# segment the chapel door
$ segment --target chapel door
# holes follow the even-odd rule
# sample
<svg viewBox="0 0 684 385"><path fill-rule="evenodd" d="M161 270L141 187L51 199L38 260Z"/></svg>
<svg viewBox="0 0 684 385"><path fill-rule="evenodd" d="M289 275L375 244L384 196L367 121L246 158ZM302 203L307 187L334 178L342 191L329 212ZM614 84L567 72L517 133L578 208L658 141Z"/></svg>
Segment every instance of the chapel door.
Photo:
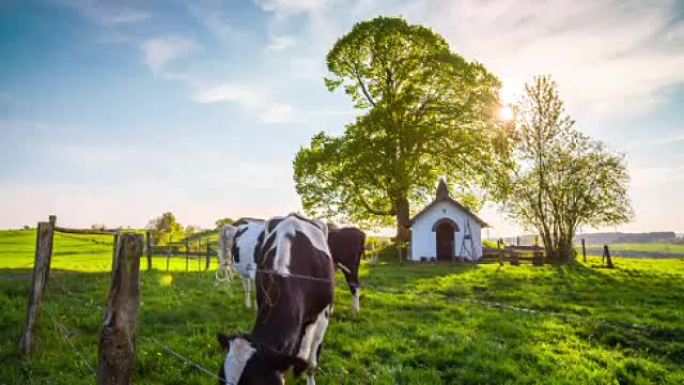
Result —
<svg viewBox="0 0 684 385"><path fill-rule="evenodd" d="M437 226L436 233L437 261L453 261L455 252L454 241L455 229L453 225L449 222L446 221L441 223Z"/></svg>

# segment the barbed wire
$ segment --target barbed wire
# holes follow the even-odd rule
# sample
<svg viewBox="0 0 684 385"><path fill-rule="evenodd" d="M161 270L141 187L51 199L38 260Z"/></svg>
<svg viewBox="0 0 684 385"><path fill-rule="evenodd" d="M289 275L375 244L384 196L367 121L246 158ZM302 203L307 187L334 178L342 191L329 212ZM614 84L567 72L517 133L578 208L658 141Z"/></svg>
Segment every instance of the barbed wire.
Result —
<svg viewBox="0 0 684 385"><path fill-rule="evenodd" d="M74 335L75 333L66 328L63 324L56 320L50 312L46 311L45 314L50 320L53 324L55 328L72 349L78 358L79 357L83 363L93 376L97 377L96 371L93 368L88 362L86 358L76 347L71 339L70 335Z"/></svg>
<svg viewBox="0 0 684 385"><path fill-rule="evenodd" d="M190 365L198 370L203 373L215 379L220 380L220 377L205 368L199 364L196 363L190 359L175 351L154 337L150 337L142 336L141 338L152 342L163 348L166 352Z"/></svg>

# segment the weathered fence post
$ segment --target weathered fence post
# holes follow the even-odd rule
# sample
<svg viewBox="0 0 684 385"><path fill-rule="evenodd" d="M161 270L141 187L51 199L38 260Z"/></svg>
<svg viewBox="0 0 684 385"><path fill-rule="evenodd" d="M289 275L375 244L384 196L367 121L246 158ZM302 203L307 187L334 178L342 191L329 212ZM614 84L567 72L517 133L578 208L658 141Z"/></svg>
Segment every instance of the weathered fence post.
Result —
<svg viewBox="0 0 684 385"><path fill-rule="evenodd" d="M152 247L150 235L150 231L148 230L145 235L145 239L147 262L147 271L152 270Z"/></svg>
<svg viewBox="0 0 684 385"><path fill-rule="evenodd" d="M120 235L115 246L116 252L116 259L109 293L108 308L100 335L99 354L98 383L102 385L118 385L131 384L136 353L137 319L139 310L140 288L140 259L143 248L143 237L139 234L126 233Z"/></svg>
<svg viewBox="0 0 684 385"><path fill-rule="evenodd" d="M206 262L205 271L209 270L210 266L210 244L211 243L207 242L206 247Z"/></svg>
<svg viewBox="0 0 684 385"><path fill-rule="evenodd" d="M34 351L36 340L36 328L42 308L43 298L48 281L53 247L54 231L56 220L56 216L49 216L49 222L39 222L37 228L37 233L35 257L34 263L32 292L29 298L26 326L20 340L20 351L23 356L28 356Z"/></svg>
<svg viewBox="0 0 684 385"><path fill-rule="evenodd" d="M167 273L169 271L169 267L171 255L171 247L172 239L170 234L169 236L169 242L167 250L167 258L166 269Z"/></svg>
<svg viewBox="0 0 684 385"><path fill-rule="evenodd" d="M119 237L119 235L118 233L114 235L113 240L113 246L112 265L111 270L114 271L116 262L117 245Z"/></svg>
<svg viewBox="0 0 684 385"><path fill-rule="evenodd" d="M516 246L520 246L520 237L518 234L516 237Z"/></svg>
<svg viewBox="0 0 684 385"><path fill-rule="evenodd" d="M197 256L198 266L198 271L201 271L201 266L202 248L202 244L201 237L198 241L198 252Z"/></svg>
<svg viewBox="0 0 684 385"><path fill-rule="evenodd" d="M614 267L612 262L610 253L608 245L604 245L604 252L603 256L604 256L607 262L607 266L608 268L612 268Z"/></svg>
<svg viewBox="0 0 684 385"><path fill-rule="evenodd" d="M500 239L496 241L498 242L497 243L498 257L499 265L502 266L504 265L503 251L502 246L503 241Z"/></svg>
<svg viewBox="0 0 684 385"><path fill-rule="evenodd" d="M585 264L587 261L586 247L585 240L584 238L581 239L582 246L583 260Z"/></svg>
<svg viewBox="0 0 684 385"><path fill-rule="evenodd" d="M187 272L189 268L189 243L187 239L186 238L185 245L185 257L186 261L185 270Z"/></svg>

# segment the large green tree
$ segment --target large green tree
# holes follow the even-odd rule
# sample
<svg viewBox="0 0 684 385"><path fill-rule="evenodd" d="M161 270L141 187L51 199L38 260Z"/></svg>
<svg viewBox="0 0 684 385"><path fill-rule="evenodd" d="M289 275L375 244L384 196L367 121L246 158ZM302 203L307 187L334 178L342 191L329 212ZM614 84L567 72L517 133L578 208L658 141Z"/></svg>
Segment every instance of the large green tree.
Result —
<svg viewBox="0 0 684 385"><path fill-rule="evenodd" d="M294 162L294 180L306 211L313 215L365 223L388 225L396 221L398 239L405 239L412 204L424 203L434 190L439 177L448 175L450 182L461 185L460 193L472 197L491 181L492 172L497 169L497 151L493 151L500 82L480 64L468 61L450 50L448 43L434 31L419 25L412 25L400 18L379 17L355 25L351 32L339 39L327 55L327 67L331 75L325 82L330 92L342 88L358 111L357 121L347 126L343 135L335 137L321 132L313 137L310 146L299 150Z"/></svg>
<svg viewBox="0 0 684 385"><path fill-rule="evenodd" d="M632 212L627 193L629 177L623 157L607 149L604 143L592 139L578 131L574 126L575 122L566 114L563 103L559 96L556 83L549 76L539 76L530 84L525 85L525 94L514 107L515 115L511 139L514 164L504 184L505 207L511 217L530 229L537 230L543 241L547 256L562 262L572 261L574 257L573 240L578 227L584 225L593 227L623 223L630 219Z"/></svg>

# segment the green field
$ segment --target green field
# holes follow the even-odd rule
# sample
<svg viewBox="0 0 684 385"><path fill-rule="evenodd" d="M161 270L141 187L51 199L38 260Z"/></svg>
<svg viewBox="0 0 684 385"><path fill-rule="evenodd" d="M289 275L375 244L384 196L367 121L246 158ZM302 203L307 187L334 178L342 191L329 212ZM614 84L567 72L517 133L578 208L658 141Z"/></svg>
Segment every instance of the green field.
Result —
<svg viewBox="0 0 684 385"><path fill-rule="evenodd" d="M611 250L616 250L648 252L672 254L677 254L684 255L684 244L664 243L626 243L624 244L611 244L610 247ZM587 247L596 247L594 244Z"/></svg>
<svg viewBox="0 0 684 385"><path fill-rule="evenodd" d="M603 269L595 257L588 263L567 267L428 265L363 264L362 312L356 316L349 311L351 297L339 277L336 305L322 353L318 384L684 384L684 260L632 260L615 258L616 269ZM17 358L17 343L25 317L29 280L21 278L29 273L35 240L33 231L0 232L0 384L92 384L95 379L86 365L96 366L98 335L108 290L111 249L108 237L56 237L54 262L40 327L37 355L24 362ZM249 331L255 313L245 309L239 284L216 285L213 272L185 272L185 260L176 259L169 274L160 270L142 273L142 296L135 384L216 384L215 379L169 354L159 342L216 373L224 357L214 340L215 332ZM166 267L164 258L154 262L156 268Z"/></svg>

